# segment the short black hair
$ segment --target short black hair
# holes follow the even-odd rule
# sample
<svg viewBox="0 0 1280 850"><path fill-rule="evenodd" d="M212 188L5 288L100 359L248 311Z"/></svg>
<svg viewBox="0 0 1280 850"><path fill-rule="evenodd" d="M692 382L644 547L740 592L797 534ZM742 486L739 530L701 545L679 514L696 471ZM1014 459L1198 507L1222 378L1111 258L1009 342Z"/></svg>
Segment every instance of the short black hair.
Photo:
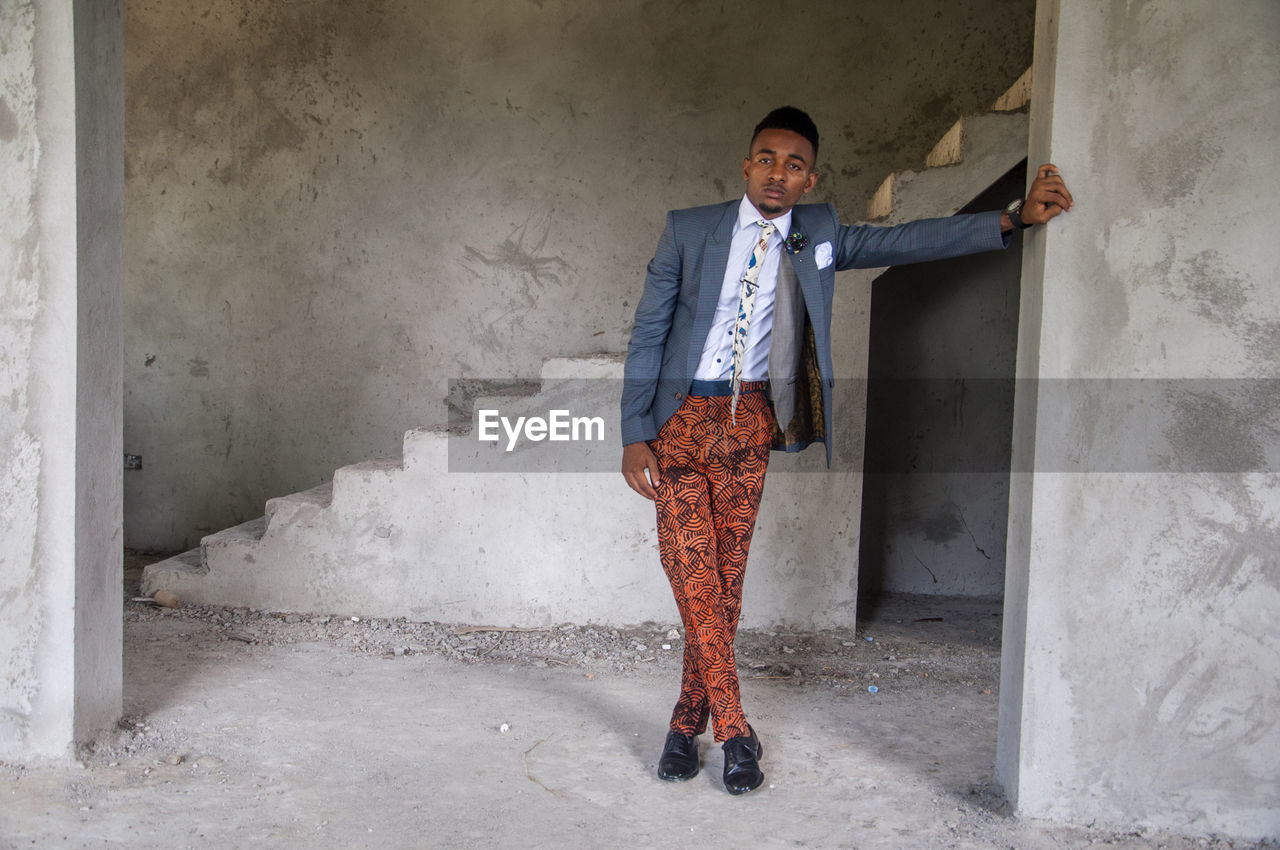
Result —
<svg viewBox="0 0 1280 850"><path fill-rule="evenodd" d="M771 111L754 127L751 144L763 130L776 129L786 130L799 134L811 143L816 161L819 145L819 134L815 124L807 113L800 109L792 106L782 106Z"/></svg>

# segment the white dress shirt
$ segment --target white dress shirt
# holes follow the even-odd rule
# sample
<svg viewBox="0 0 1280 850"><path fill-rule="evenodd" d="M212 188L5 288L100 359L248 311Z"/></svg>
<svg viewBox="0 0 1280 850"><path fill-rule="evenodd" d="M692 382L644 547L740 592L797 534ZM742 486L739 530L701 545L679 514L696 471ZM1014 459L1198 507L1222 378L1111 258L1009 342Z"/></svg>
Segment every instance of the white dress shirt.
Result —
<svg viewBox="0 0 1280 850"><path fill-rule="evenodd" d="M699 380L729 380L732 361L733 332L737 320L742 280L750 257L759 239L760 229L757 223L764 218L744 194L731 240L729 256L716 309L695 377ZM769 349L778 268L783 254L784 241L789 234L791 210L772 220L776 229L769 240L763 265L757 282L758 286L744 350L742 381L757 381L767 378Z"/></svg>

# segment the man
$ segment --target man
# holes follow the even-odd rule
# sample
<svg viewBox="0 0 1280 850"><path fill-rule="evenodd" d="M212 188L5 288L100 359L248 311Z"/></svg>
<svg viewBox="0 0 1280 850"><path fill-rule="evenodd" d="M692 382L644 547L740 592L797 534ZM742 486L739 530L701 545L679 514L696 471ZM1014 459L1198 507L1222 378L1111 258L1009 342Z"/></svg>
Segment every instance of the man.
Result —
<svg viewBox="0 0 1280 850"><path fill-rule="evenodd" d="M894 227L841 226L832 205L796 205L817 182L818 131L807 114L791 106L771 111L755 128L743 166L746 194L740 201L671 212L647 273L626 358L622 398L623 474L630 487L656 504L660 556L686 631L681 689L658 766L658 777L671 781L689 780L700 768L696 737L711 723L724 752L723 783L732 795L749 792L763 783L761 743L741 710L734 647L746 562L771 448L797 451L817 440L825 443L830 464L832 426L830 328L835 271L932 260L1005 247L1010 231L1042 224L1071 207L1072 199L1054 165L1041 165L1026 199L1013 201L1002 211L919 221Z"/></svg>

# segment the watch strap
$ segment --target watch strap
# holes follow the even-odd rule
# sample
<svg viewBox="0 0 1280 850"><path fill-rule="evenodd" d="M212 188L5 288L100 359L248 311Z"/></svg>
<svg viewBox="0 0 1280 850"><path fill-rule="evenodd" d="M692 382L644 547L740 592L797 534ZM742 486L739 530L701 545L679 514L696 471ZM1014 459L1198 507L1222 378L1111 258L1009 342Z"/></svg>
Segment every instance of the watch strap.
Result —
<svg viewBox="0 0 1280 850"><path fill-rule="evenodd" d="M1024 230L1033 226L1032 223L1026 222L1022 219L1020 213L1024 203L1024 199L1015 199L1005 207L1004 212L1009 218L1014 227L1020 230Z"/></svg>

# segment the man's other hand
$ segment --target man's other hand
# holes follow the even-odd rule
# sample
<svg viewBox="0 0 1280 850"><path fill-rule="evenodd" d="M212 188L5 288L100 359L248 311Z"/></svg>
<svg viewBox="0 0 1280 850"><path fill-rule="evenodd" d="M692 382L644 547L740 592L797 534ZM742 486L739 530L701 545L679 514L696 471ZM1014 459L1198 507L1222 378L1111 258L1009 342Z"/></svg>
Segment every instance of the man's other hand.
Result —
<svg viewBox="0 0 1280 850"><path fill-rule="evenodd" d="M1071 209L1073 200L1056 166L1050 163L1039 166L1037 176L1031 186L1026 200L1018 215L1024 222L1037 225L1042 225L1063 212Z"/></svg>
<svg viewBox="0 0 1280 850"><path fill-rule="evenodd" d="M657 458L644 441L625 445L623 452L621 471L629 486L639 494L650 500L656 500L656 487L659 483L659 475Z"/></svg>

